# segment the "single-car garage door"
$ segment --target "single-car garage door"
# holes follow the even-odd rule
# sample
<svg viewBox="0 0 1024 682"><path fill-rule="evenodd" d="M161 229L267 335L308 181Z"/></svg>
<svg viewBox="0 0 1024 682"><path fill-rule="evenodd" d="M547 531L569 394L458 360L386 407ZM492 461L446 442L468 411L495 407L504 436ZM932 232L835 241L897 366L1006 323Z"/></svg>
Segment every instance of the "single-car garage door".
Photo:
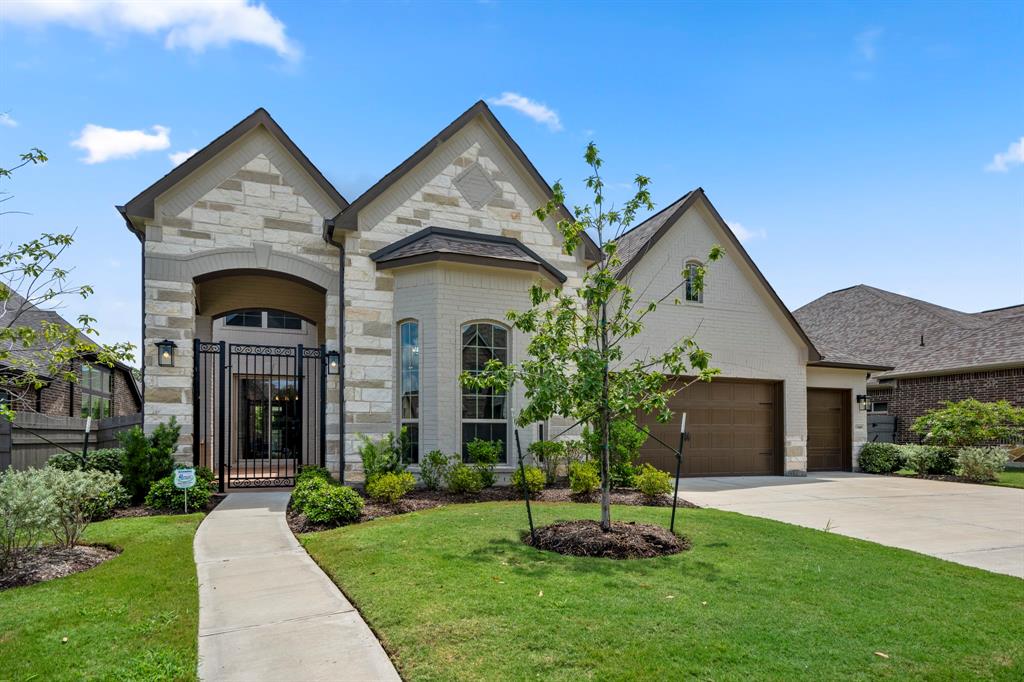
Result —
<svg viewBox="0 0 1024 682"><path fill-rule="evenodd" d="M847 470L851 469L850 428L850 398L848 390L810 388L808 392L807 405L808 440L807 449L807 471Z"/></svg>
<svg viewBox="0 0 1024 682"><path fill-rule="evenodd" d="M781 473L777 420L780 416L780 383L716 379L709 383L697 382L677 394L669 404L675 414L671 424L660 424L653 415L641 415L640 423L661 440L674 447L678 445L679 413L687 413L686 429L689 436L684 448L683 474L687 476L766 475ZM660 469L675 473L675 455L653 439L648 439L641 451L639 461L649 463Z"/></svg>

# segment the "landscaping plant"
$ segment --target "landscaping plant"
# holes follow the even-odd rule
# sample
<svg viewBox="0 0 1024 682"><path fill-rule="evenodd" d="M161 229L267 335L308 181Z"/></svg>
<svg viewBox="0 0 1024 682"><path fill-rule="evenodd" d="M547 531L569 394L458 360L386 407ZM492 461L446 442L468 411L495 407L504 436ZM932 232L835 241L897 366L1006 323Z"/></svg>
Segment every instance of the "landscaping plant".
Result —
<svg viewBox="0 0 1024 682"><path fill-rule="evenodd" d="M425 457L420 464L420 478L427 490L438 490L443 484L448 474L451 464L451 460L446 454L439 450L431 450Z"/></svg>
<svg viewBox="0 0 1024 682"><path fill-rule="evenodd" d="M112 448L108 449L100 449L89 451L86 455L63 452L52 455L47 462L47 466L67 471L81 469L103 471L109 473L121 474L124 462L124 450L119 448Z"/></svg>
<svg viewBox="0 0 1024 682"><path fill-rule="evenodd" d="M859 468L866 473L881 474L886 474L894 472L904 467L904 458L899 447L892 443L872 442L864 445L859 453L858 462Z"/></svg>
<svg viewBox="0 0 1024 682"><path fill-rule="evenodd" d="M609 431L609 442L612 487L631 487L635 484L634 478L638 471L635 462L641 448L648 438L647 434L637 427L634 418L631 414L629 417L616 420L611 425ZM597 462L601 459L603 443L599 432L587 426L582 431L582 442L590 458Z"/></svg>
<svg viewBox="0 0 1024 682"><path fill-rule="evenodd" d="M391 503L396 502L415 488L415 478L410 472L403 472L399 473L389 472L378 476L366 484L366 493L370 498L380 502Z"/></svg>
<svg viewBox="0 0 1024 682"><path fill-rule="evenodd" d="M405 470L406 466L401 457L401 435L397 442L393 433L387 433L378 440L374 440L364 434L358 434L361 441L359 449L361 457L365 479L368 483L378 476L387 473L398 473Z"/></svg>
<svg viewBox="0 0 1024 682"><path fill-rule="evenodd" d="M680 304L684 286L697 295L704 289L705 264L686 272L682 268L665 291L643 291L637 297L626 279L617 277L623 263L616 240L630 228L638 212L653 210L646 176L636 175L634 195L619 209L606 206L599 152L591 142L584 155L591 172L585 183L594 195L590 205L574 207L575 218L562 208L566 196L560 183L556 183L549 201L534 212L539 221L556 220L564 252L571 257L582 246L585 233L595 234L601 260L587 271L580 287L570 292L537 284L531 286L531 307L524 311L509 311L506 316L514 328L529 338L523 362L508 364L492 359L479 374L462 373L460 380L465 387L510 393L515 384L521 384L526 400L515 421L520 428L558 416L582 424L590 424L597 435L600 454L598 458L601 487L601 528L608 532L612 529L610 494L612 482L611 430L614 423L640 413L655 414L663 423L672 417L668 400L688 384L666 385L667 376L685 376L708 381L719 371L710 367L710 355L698 346L691 332L657 354L626 354L624 344L642 332L646 318L667 301ZM717 245L711 247L704 264L720 260L724 251Z"/></svg>
<svg viewBox="0 0 1024 682"><path fill-rule="evenodd" d="M897 446L904 460L904 466L918 475L950 475L955 472L957 464L957 452L954 448L915 444Z"/></svg>
<svg viewBox="0 0 1024 682"><path fill-rule="evenodd" d="M302 512L310 522L322 524L337 524L348 523L358 520L362 511L364 504L362 497L352 488L324 481L320 481L311 485L305 497L302 507Z"/></svg>
<svg viewBox="0 0 1024 682"><path fill-rule="evenodd" d="M669 473L658 469L647 463L641 466L635 478L635 485L643 495L650 500L654 500L672 492Z"/></svg>
<svg viewBox="0 0 1024 682"><path fill-rule="evenodd" d="M170 422L159 424L148 438L140 426L136 426L117 435L124 452L122 475L123 483L134 503L139 503L144 500L153 482L170 475L174 467L173 455L180 435L180 426L172 415Z"/></svg>
<svg viewBox="0 0 1024 682"><path fill-rule="evenodd" d="M332 480L329 470L325 467L313 466L302 466L296 478L295 482L297 486L310 479L317 479L327 481Z"/></svg>
<svg viewBox="0 0 1024 682"><path fill-rule="evenodd" d="M996 480L998 474L1004 470L1009 455L1005 449L997 447L969 447L961 449L958 453L956 474L966 479L977 482L986 482Z"/></svg>
<svg viewBox="0 0 1024 682"><path fill-rule="evenodd" d="M0 574L13 569L25 552L36 547L49 526L53 511L52 492L44 485L42 470L30 469L23 471L9 470L0 474Z"/></svg>
<svg viewBox="0 0 1024 682"><path fill-rule="evenodd" d="M547 481L546 476L544 471L538 467L534 466L525 466L521 469L515 469L512 475L512 485L521 492L526 492L532 497L536 497L543 489Z"/></svg>
<svg viewBox="0 0 1024 682"><path fill-rule="evenodd" d="M543 468L547 481L553 482L557 480L560 466L566 459L566 447L561 441L548 441L534 441L528 446L527 451Z"/></svg>
<svg viewBox="0 0 1024 682"><path fill-rule="evenodd" d="M446 483L450 493L470 495L477 494L483 489L484 485L478 469L460 462L453 465L449 471Z"/></svg>
<svg viewBox="0 0 1024 682"><path fill-rule="evenodd" d="M152 483L145 499L145 505L151 508L169 511L184 512L186 503L186 490L177 488L174 484L174 475L171 474ZM190 511L202 510L209 504L214 492L214 474L212 470L206 467L196 467L196 484L187 491L187 504Z"/></svg>
<svg viewBox="0 0 1024 682"><path fill-rule="evenodd" d="M596 491L601 485L601 479L599 470L595 462L589 461L575 461L570 463L569 468L569 482L571 491L575 494L582 495L589 495Z"/></svg>
<svg viewBox="0 0 1024 682"><path fill-rule="evenodd" d="M1016 407L1004 400L986 403L971 398L956 402L945 401L942 408L930 410L915 420L911 428L913 432L923 437L927 444L955 447L979 446L1019 438L1024 432L1024 407Z"/></svg>
<svg viewBox="0 0 1024 682"><path fill-rule="evenodd" d="M492 487L496 480L494 470L504 446L503 441L490 441L477 438L467 443L466 448L469 461L478 472L483 488Z"/></svg>
<svg viewBox="0 0 1024 682"><path fill-rule="evenodd" d="M49 492L52 508L48 526L58 544L67 548L75 546L98 510L98 505L114 504L121 488L119 475L98 471L64 471L54 468L40 469L43 484Z"/></svg>

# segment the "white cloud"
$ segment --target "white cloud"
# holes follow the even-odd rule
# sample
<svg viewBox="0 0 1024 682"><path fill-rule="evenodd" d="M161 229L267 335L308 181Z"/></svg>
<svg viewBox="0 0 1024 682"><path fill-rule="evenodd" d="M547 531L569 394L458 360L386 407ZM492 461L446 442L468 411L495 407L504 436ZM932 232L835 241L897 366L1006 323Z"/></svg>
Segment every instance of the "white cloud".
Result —
<svg viewBox="0 0 1024 682"><path fill-rule="evenodd" d="M878 27L873 27L865 30L855 36L855 44L858 52L862 59L868 62L874 62L878 55L878 45L885 29Z"/></svg>
<svg viewBox="0 0 1024 682"><path fill-rule="evenodd" d="M762 229L758 230L752 230L746 227L742 224L738 222L729 222L729 226L737 238L741 242L747 242L756 239L763 239L767 237L766 230Z"/></svg>
<svg viewBox="0 0 1024 682"><path fill-rule="evenodd" d="M10 114L6 112L0 112L0 125L13 128L18 126L18 122L10 116Z"/></svg>
<svg viewBox="0 0 1024 682"><path fill-rule="evenodd" d="M1020 139L1010 144L1005 152L996 153L991 161L985 168L986 171L993 172L1007 172L1013 166L1024 164L1024 135Z"/></svg>
<svg viewBox="0 0 1024 682"><path fill-rule="evenodd" d="M208 47L225 47L235 42L249 43L269 48L285 59L296 60L301 57L301 49L287 37L284 23L272 15L263 4L254 4L247 0L220 0L213 2L202 0L150 0L143 2L127 0L8 0L0 17L7 22L24 25L62 24L103 36L124 32L135 32L162 36L167 49L184 48L200 54Z"/></svg>
<svg viewBox="0 0 1024 682"><path fill-rule="evenodd" d="M192 148L187 150L170 153L168 157L174 166L178 166L186 160L195 154L199 150L196 148Z"/></svg>
<svg viewBox="0 0 1024 682"><path fill-rule="evenodd" d="M101 163L112 159L131 158L144 151L156 151L167 149L170 145L169 133L171 129L158 125L152 126L153 133L148 133L143 130L119 130L88 123L82 130L80 136L72 142L72 146L86 150L89 154L81 160L88 164Z"/></svg>
<svg viewBox="0 0 1024 682"><path fill-rule="evenodd" d="M545 105L513 92L503 92L500 98L491 98L487 101L493 105L510 107L539 123L545 124L551 131L561 131L563 127L557 113Z"/></svg>

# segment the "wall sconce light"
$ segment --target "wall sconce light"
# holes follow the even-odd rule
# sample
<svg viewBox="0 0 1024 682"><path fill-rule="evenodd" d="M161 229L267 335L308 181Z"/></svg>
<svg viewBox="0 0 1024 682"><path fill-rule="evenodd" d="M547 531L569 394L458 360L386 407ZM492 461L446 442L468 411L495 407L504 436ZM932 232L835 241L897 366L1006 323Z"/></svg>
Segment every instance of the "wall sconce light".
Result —
<svg viewBox="0 0 1024 682"><path fill-rule="evenodd" d="M162 367L174 367L175 363L176 342L165 339L155 343L158 350L158 365Z"/></svg>
<svg viewBox="0 0 1024 682"><path fill-rule="evenodd" d="M869 395L856 395L856 401L860 411L866 412L871 402Z"/></svg>
<svg viewBox="0 0 1024 682"><path fill-rule="evenodd" d="M341 363L340 354L338 350L327 351L326 357L328 373L331 375L340 375Z"/></svg>

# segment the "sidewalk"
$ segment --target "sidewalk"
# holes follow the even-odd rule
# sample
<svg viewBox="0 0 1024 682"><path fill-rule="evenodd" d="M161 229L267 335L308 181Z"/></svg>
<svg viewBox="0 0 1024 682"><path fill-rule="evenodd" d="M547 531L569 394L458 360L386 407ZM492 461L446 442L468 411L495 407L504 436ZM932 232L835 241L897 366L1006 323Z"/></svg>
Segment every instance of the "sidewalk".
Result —
<svg viewBox="0 0 1024 682"><path fill-rule="evenodd" d="M356 610L295 540L284 518L289 492L231 493L202 523L193 542L199 585L199 679L209 682L224 680L399 680L397 673L377 639Z"/></svg>

